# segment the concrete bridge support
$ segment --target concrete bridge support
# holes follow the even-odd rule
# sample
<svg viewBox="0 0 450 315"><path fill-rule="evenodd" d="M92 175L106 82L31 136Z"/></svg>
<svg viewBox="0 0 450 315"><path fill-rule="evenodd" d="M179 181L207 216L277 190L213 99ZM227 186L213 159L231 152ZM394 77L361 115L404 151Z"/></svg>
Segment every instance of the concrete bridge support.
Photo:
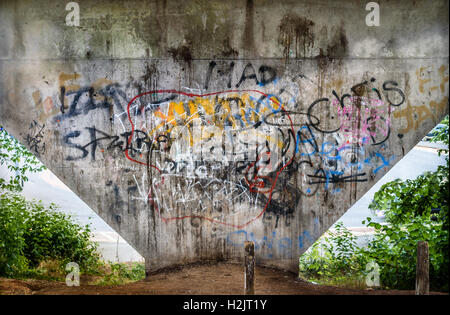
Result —
<svg viewBox="0 0 450 315"><path fill-rule="evenodd" d="M0 3L0 123L39 157L41 161L75 192L146 259L147 270L202 260L242 260L244 241L254 241L256 263L297 271L299 256L448 113L449 76L448 1L379 1L379 5L366 10L367 1L269 1L190 1L101 1L81 0L66 8L66 1L5 1Z"/></svg>

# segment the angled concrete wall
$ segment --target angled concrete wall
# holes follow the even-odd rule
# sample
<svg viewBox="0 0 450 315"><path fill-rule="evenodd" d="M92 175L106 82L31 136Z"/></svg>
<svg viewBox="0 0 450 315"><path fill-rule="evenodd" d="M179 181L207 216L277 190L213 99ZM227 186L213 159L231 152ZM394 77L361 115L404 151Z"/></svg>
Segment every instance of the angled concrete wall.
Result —
<svg viewBox="0 0 450 315"><path fill-rule="evenodd" d="M257 263L297 270L299 256L400 159L448 112L448 1L380 1L380 26L366 26L366 1L169 1L79 1L80 26L67 26L65 1L43 1L2 1L0 5L0 123L31 150L62 180L145 257L148 270L194 261L216 259L241 260L244 240L254 240Z"/></svg>

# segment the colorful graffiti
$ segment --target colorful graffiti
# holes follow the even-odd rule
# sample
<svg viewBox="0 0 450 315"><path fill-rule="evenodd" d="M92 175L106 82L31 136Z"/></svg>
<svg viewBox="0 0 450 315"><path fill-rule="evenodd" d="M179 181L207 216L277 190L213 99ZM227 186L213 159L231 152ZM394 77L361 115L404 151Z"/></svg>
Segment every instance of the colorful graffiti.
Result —
<svg viewBox="0 0 450 315"><path fill-rule="evenodd" d="M65 160L77 163L97 163L109 157L128 161L126 168L132 170L127 190L130 202L142 202L151 208L163 222L195 218L242 229L258 219L266 216L275 217L277 227L281 219L287 226L302 199L321 194L338 194L350 183L366 182L391 165L396 156L386 149L386 143L391 136L392 119L406 117L408 125L402 132L407 132L431 114L417 115L421 109L417 105L413 111L403 89L397 81L389 80L380 83L374 78L350 85L346 92L341 83L326 96L315 99L305 104L304 97L292 79L286 80L272 67L264 65L255 68L251 63L244 66L240 79L233 83L234 61L220 66L212 60L205 71L205 80L202 88L165 89L146 91L141 80L133 79L122 85L102 78L87 86L78 85L81 75L62 73L59 78L59 95L47 96L43 102L40 92L33 92L35 105L41 109L42 127L50 123L62 129L61 139L65 149ZM110 127L93 122L74 128L67 121L82 121L89 116L109 120ZM427 90L445 90L448 83L445 66L438 69L442 79L441 84ZM34 131L30 136L34 149L43 150L42 136ZM211 84L215 86L222 81L227 89L217 92L210 91ZM429 81L420 78L419 93L423 92ZM300 80L311 80L303 74L296 76ZM439 110L442 106L436 103Z"/></svg>

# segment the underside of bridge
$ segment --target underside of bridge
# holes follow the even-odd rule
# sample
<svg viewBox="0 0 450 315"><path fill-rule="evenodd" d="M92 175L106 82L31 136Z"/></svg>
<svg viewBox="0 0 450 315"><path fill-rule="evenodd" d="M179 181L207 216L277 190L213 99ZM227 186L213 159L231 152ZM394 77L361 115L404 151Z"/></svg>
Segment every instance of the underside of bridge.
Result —
<svg viewBox="0 0 450 315"><path fill-rule="evenodd" d="M449 1L382 1L366 7L368 1L246 0L188 0L106 1L82 0L74 2L51 0L41 1L5 0L0 2L0 123L35 154L38 158L142 255L149 271L172 265L209 260L242 261L244 241L255 242L256 263L298 271L298 257L361 197L433 127L448 113L449 75Z"/></svg>

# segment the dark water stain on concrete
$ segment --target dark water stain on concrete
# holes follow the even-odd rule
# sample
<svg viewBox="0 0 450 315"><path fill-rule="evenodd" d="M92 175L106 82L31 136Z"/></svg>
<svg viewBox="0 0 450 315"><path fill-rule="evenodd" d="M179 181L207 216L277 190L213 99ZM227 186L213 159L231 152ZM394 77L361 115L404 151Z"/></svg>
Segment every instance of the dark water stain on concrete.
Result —
<svg viewBox="0 0 450 315"><path fill-rule="evenodd" d="M111 42L110 40L106 40L106 51L108 55L110 54Z"/></svg>
<svg viewBox="0 0 450 315"><path fill-rule="evenodd" d="M159 78L159 74L158 70L156 66L153 62L146 62L145 64L144 71L143 75L136 81L132 83L132 86L137 89L138 94L145 92L157 90ZM158 95L154 93L150 94L144 95L140 97L142 104L146 104L151 103L158 99Z"/></svg>
<svg viewBox="0 0 450 315"><path fill-rule="evenodd" d="M306 57L306 53L309 48L314 46L314 35L311 29L314 25L314 22L304 17L297 16L297 15L290 14L283 17L280 23L279 28L279 34L278 43L284 46L283 53L286 59L290 57L291 45L295 51L295 58Z"/></svg>
<svg viewBox="0 0 450 315"><path fill-rule="evenodd" d="M348 45L348 40L345 33L343 26L341 25L339 29L336 32L331 42L327 46L327 53L328 57L334 57L332 58L341 57L347 55Z"/></svg>
<svg viewBox="0 0 450 315"><path fill-rule="evenodd" d="M325 52L323 48L319 48L319 54L315 58L318 63L318 67L321 73L325 73L330 65L342 65L342 57L348 55L348 40L343 27L341 24L337 29L333 27L331 31L335 33L328 43ZM326 28L322 28L322 33L326 34ZM335 63L334 60L338 60Z"/></svg>
<svg viewBox="0 0 450 315"><path fill-rule="evenodd" d="M254 18L254 1L252 0L247 0L246 5L246 14L245 18L244 31L242 39L243 40L242 45L244 49L246 55L253 53L254 55L256 51L254 39L254 26L253 28L254 22L253 24Z"/></svg>
<svg viewBox="0 0 450 315"><path fill-rule="evenodd" d="M222 54L224 57L237 58L239 54L233 47L231 47L229 38L226 38L224 42L224 48L222 52Z"/></svg>
<svg viewBox="0 0 450 315"><path fill-rule="evenodd" d="M322 48L320 48L319 51L319 56L318 54L315 58L317 61L318 67L321 73L324 73L326 70L329 64L332 63L332 59L325 54L324 53Z"/></svg>
<svg viewBox="0 0 450 315"><path fill-rule="evenodd" d="M189 47L185 45L175 48L171 48L167 51L169 52L173 59L179 62L184 62L190 65L192 60L192 56L191 51Z"/></svg>
<svg viewBox="0 0 450 315"><path fill-rule="evenodd" d="M134 32L136 39L141 41L149 47L152 53L152 56L164 56L168 46L167 7L167 0L157 0L149 4L149 10L141 10L133 15L134 14L129 14L128 16L124 17L132 23ZM146 56L150 56L149 52Z"/></svg>

